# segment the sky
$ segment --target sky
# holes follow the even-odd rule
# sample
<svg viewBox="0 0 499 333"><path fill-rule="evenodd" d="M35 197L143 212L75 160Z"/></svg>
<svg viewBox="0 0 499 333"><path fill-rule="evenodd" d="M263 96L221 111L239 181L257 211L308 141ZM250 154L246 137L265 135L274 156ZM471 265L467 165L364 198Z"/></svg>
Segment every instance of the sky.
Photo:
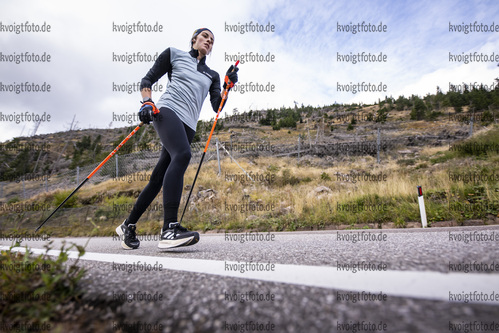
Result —
<svg viewBox="0 0 499 333"><path fill-rule="evenodd" d="M118 87L139 82L152 65L153 61L117 61L127 55L148 55L153 57L171 46L188 52L190 38L195 28L208 27L214 33L215 41L212 54L207 57L207 65L223 77L229 66L240 58L239 83L229 95L229 99L221 117L237 112L303 105L322 106L337 103L373 103L388 96L435 94L437 85L446 93L450 84L477 83L492 85L499 72L499 5L496 0L488 1L399 1L361 0L319 1L187 1L143 0L101 1L19 0L0 2L0 142L33 134L36 118L41 119L36 135L69 130L74 118L76 128L113 128L133 125L139 122L135 116L140 106L140 92L117 91ZM199 119L209 120L215 115L207 98ZM160 91L153 91L153 100L157 101L166 88L168 80L165 75L159 82L164 88ZM125 32L125 28L134 29L133 24L153 30ZM24 89L51 90L15 92L21 83ZM22 31L16 34L16 29L25 29L29 27L43 31ZM42 61L50 55L50 61L32 62L33 55ZM27 52L28 56L16 63L16 57ZM258 61L256 54L263 56L263 61ZM465 61L471 53L472 61Z"/></svg>

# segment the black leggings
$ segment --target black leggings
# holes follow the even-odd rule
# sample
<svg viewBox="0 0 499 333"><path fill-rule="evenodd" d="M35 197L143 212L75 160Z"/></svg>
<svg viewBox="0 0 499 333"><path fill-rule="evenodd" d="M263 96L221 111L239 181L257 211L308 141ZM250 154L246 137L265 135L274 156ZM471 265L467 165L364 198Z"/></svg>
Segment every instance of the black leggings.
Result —
<svg viewBox="0 0 499 333"><path fill-rule="evenodd" d="M167 108L162 107L159 114L153 122L155 129L159 136L163 146L159 160L153 171L149 182L139 196L127 220L127 224L135 224L163 187L164 222L163 231L167 228L169 222L176 222L180 203L183 186L183 180L184 174L189 164L191 157L190 145L196 132L183 123L173 111Z"/></svg>

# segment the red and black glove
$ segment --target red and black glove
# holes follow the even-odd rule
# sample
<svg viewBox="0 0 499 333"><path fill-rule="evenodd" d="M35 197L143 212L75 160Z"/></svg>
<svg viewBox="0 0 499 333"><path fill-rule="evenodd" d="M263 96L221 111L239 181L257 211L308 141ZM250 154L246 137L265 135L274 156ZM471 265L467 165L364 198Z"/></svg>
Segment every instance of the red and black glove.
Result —
<svg viewBox="0 0 499 333"><path fill-rule="evenodd" d="M239 69L240 68L233 66L235 65L231 65L229 69L228 69L225 77L224 82L223 88L225 89L227 86L229 89L233 87L236 82L237 84L238 78L238 77L237 73Z"/></svg>

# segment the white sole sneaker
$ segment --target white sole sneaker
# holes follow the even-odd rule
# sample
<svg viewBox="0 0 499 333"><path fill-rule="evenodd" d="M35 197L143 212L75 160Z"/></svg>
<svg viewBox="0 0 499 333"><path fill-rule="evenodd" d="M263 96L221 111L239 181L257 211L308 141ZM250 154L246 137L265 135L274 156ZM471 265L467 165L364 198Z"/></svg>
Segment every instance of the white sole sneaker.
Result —
<svg viewBox="0 0 499 333"><path fill-rule="evenodd" d="M121 245L123 249L127 250L131 250L139 248L138 247L138 246L134 248L127 245L126 244L124 240L125 239L125 235L123 230L122 228L123 224L121 224L115 229L116 233L120 236L121 241Z"/></svg>
<svg viewBox="0 0 499 333"><path fill-rule="evenodd" d="M187 246L194 238L194 236L191 236L191 237L174 240L160 240L158 246L158 248L165 249L169 248L173 248L183 246Z"/></svg>

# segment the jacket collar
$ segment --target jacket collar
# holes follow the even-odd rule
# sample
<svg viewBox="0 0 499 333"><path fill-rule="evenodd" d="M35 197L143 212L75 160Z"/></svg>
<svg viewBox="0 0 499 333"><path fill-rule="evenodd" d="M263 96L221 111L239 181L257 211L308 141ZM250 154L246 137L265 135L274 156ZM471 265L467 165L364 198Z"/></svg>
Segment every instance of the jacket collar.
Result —
<svg viewBox="0 0 499 333"><path fill-rule="evenodd" d="M192 57L197 59L197 58L199 55L199 51L192 48L191 49L189 53ZM199 64L204 64L206 59L206 56L202 58L199 62Z"/></svg>

